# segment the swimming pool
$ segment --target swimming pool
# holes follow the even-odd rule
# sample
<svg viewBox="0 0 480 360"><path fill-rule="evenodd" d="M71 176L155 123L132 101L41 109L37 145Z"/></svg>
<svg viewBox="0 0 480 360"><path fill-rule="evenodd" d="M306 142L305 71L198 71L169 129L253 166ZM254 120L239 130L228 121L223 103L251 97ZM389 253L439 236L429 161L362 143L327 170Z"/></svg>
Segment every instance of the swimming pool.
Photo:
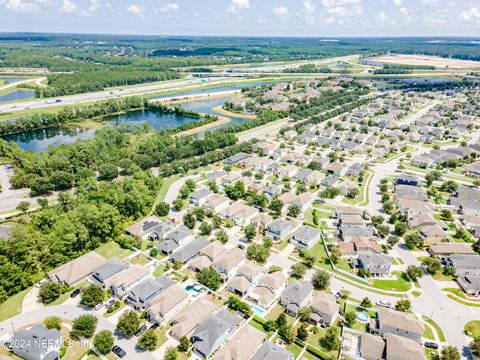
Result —
<svg viewBox="0 0 480 360"><path fill-rule="evenodd" d="M196 296L202 291L194 285L189 285L184 289L189 293L190 293L194 296Z"/></svg>
<svg viewBox="0 0 480 360"><path fill-rule="evenodd" d="M366 312L362 311L358 312L357 312L356 316L359 321L363 322L367 322L369 320L369 316Z"/></svg>
<svg viewBox="0 0 480 360"><path fill-rule="evenodd" d="M261 317L262 317L265 312L265 310L257 306L253 305L252 307L252 311L254 315Z"/></svg>

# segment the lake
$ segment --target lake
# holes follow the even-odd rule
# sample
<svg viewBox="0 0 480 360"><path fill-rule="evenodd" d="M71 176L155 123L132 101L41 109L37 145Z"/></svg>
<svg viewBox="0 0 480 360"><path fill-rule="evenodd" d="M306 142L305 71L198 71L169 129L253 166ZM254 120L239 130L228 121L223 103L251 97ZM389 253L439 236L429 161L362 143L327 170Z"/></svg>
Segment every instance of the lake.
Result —
<svg viewBox="0 0 480 360"><path fill-rule="evenodd" d="M15 101L32 98L35 96L35 93L30 91L14 91L1 96L0 97L0 102Z"/></svg>
<svg viewBox="0 0 480 360"><path fill-rule="evenodd" d="M3 136L4 140L15 141L22 149L38 152L47 149L49 145L57 146L64 144L73 144L80 139L90 139L94 137L95 129L67 128L52 128L29 131L19 134ZM118 123L139 124L147 122L156 130L174 128L181 125L198 119L172 114L166 114L155 111L133 111L128 113L105 117L105 123L109 126L114 126ZM213 110L214 107L222 105L230 97L212 99L196 101L181 104L187 109L213 115L220 115ZM245 121L245 119L233 118L231 122L237 123ZM228 124L209 129L211 131L222 127ZM198 135L203 138L203 132Z"/></svg>

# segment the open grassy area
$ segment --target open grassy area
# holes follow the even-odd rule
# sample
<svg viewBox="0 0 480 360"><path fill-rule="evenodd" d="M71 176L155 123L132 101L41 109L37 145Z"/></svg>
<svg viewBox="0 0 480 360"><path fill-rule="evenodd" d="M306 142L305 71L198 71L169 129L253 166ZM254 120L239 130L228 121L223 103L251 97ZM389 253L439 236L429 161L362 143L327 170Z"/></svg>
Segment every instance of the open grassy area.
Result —
<svg viewBox="0 0 480 360"><path fill-rule="evenodd" d="M422 316L422 319L432 326L433 327L434 327L438 335L439 339L441 342L445 342L446 340L445 336L443 332L443 331L438 324L429 318L425 316Z"/></svg>
<svg viewBox="0 0 480 360"><path fill-rule="evenodd" d="M4 302L0 306L0 322L12 317L20 313L22 308L22 304L23 300L26 295L32 288L32 286L10 297Z"/></svg>
<svg viewBox="0 0 480 360"><path fill-rule="evenodd" d="M155 269L154 273L153 271L153 276L156 277L160 276L161 275L167 271L167 268L163 265L158 265Z"/></svg>
<svg viewBox="0 0 480 360"><path fill-rule="evenodd" d="M359 188L359 195L353 199L346 197L342 198L342 202L351 205L366 205L368 204L370 183L373 178L373 174L371 172L367 172L365 176L364 180Z"/></svg>
<svg viewBox="0 0 480 360"><path fill-rule="evenodd" d="M127 249L123 249L115 242L111 241L100 246L95 250L97 253L108 259L114 258L123 259L132 254L134 252L131 250Z"/></svg>
<svg viewBox="0 0 480 360"><path fill-rule="evenodd" d="M133 264L146 265L150 260L149 258L142 254L138 254L131 259L131 263Z"/></svg>
<svg viewBox="0 0 480 360"><path fill-rule="evenodd" d="M391 280L375 279L372 281L372 285L377 288L383 290L395 291L399 291L403 292L407 291L411 288L411 284L408 279L405 275L397 271L392 273L397 276L397 280Z"/></svg>
<svg viewBox="0 0 480 360"><path fill-rule="evenodd" d="M433 331L429 326L425 326L425 330L423 334L423 337L431 340L435 340L435 337Z"/></svg>
<svg viewBox="0 0 480 360"><path fill-rule="evenodd" d="M265 317L266 320L276 320L280 314L284 312L285 310L286 309L282 306L278 304L276 304L269 312ZM294 324L295 318L285 313L287 319L287 323L290 325Z"/></svg>
<svg viewBox="0 0 480 360"><path fill-rule="evenodd" d="M472 307L480 307L480 303L471 302L460 299L457 297L451 294L447 294L448 297L453 300L461 304Z"/></svg>
<svg viewBox="0 0 480 360"><path fill-rule="evenodd" d="M330 264L330 261L327 255L325 247L322 241L320 240L310 249L310 253L317 258L317 264L320 266L329 270L333 270Z"/></svg>
<svg viewBox="0 0 480 360"><path fill-rule="evenodd" d="M473 337L477 337L480 336L480 320L472 320L474 321L469 321L469 322L465 324L464 329L466 334Z"/></svg>
<svg viewBox="0 0 480 360"><path fill-rule="evenodd" d="M76 289L84 287L88 285L88 283L84 281L73 287L66 292L60 295L60 297L45 306L59 305L65 302L70 296L72 292Z"/></svg>

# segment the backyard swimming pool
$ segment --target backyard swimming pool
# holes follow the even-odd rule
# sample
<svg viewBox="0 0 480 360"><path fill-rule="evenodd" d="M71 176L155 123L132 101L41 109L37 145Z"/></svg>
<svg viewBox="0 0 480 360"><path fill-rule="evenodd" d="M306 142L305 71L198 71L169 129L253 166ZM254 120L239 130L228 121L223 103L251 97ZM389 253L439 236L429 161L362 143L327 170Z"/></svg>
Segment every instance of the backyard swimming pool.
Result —
<svg viewBox="0 0 480 360"><path fill-rule="evenodd" d="M369 316L366 312L362 311L358 312L357 312L356 316L359 321L363 322L367 322L369 320Z"/></svg>
<svg viewBox="0 0 480 360"><path fill-rule="evenodd" d="M261 317L262 317L265 312L265 310L257 306L253 305L252 307L252 311L254 315Z"/></svg>

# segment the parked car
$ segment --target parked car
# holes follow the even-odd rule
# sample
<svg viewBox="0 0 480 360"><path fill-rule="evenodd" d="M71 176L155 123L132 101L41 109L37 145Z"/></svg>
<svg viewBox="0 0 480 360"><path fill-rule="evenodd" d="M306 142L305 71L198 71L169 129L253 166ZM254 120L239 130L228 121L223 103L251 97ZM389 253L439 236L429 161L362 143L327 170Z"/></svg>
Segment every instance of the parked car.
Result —
<svg viewBox="0 0 480 360"><path fill-rule="evenodd" d="M126 356L126 352L120 347L117 345L116 345L112 348L112 352L120 358L122 358Z"/></svg>
<svg viewBox="0 0 480 360"><path fill-rule="evenodd" d="M391 308L391 304L388 302L380 300L381 301L377 301L375 304L378 306L389 308Z"/></svg>
<svg viewBox="0 0 480 360"><path fill-rule="evenodd" d="M49 279L43 279L39 281L35 286L36 288L40 288L42 284L43 284L49 281Z"/></svg>
<svg viewBox="0 0 480 360"><path fill-rule="evenodd" d="M436 350L437 350L439 346L437 346L439 345L433 342L425 342L424 345L425 347L430 348Z"/></svg>
<svg viewBox="0 0 480 360"><path fill-rule="evenodd" d="M113 305L116 301L116 299L112 298L110 299L106 302L106 307L109 307Z"/></svg>
<svg viewBox="0 0 480 360"><path fill-rule="evenodd" d="M340 299L342 297L342 293L340 292L336 292L334 295L336 300Z"/></svg>
<svg viewBox="0 0 480 360"><path fill-rule="evenodd" d="M147 327L145 324L143 325L139 328L135 334L136 337L137 335L137 337L141 335L147 328Z"/></svg>
<svg viewBox="0 0 480 360"><path fill-rule="evenodd" d="M75 289L70 295L71 298L74 298L79 295L82 289L82 287Z"/></svg>
<svg viewBox="0 0 480 360"><path fill-rule="evenodd" d="M105 305L105 303L103 302L98 304L94 307L94 310L98 310L104 307Z"/></svg>
<svg viewBox="0 0 480 360"><path fill-rule="evenodd" d="M149 329L154 330L160 327L161 326L157 323L155 323L149 327L151 328Z"/></svg>

